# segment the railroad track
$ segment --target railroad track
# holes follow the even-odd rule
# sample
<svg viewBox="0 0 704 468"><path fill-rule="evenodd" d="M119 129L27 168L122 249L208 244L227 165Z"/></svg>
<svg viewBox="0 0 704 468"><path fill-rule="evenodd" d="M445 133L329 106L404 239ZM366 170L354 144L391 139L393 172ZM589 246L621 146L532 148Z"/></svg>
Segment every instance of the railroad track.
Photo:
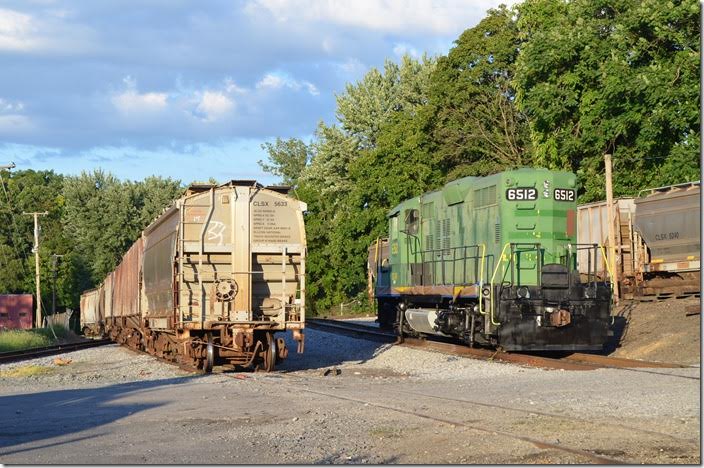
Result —
<svg viewBox="0 0 704 468"><path fill-rule="evenodd" d="M0 364L21 361L41 357L53 355L94 347L101 346L112 343L110 339L98 339L43 347L32 348L18 351L0 352Z"/></svg>
<svg viewBox="0 0 704 468"><path fill-rule="evenodd" d="M309 319L305 321L310 328L356 337L389 343L395 343L401 346L438 352L483 360L504 362L540 368L570 370L593 370L601 368L640 370L647 368L684 368L689 367L677 364L645 361L582 353L573 353L565 357L555 358L519 353L510 353L502 351L479 348L471 348L465 345L424 339L410 338L404 338L402 342L398 342L398 337L392 333L382 331L375 327L331 319ZM698 377L676 376L698 380Z"/></svg>

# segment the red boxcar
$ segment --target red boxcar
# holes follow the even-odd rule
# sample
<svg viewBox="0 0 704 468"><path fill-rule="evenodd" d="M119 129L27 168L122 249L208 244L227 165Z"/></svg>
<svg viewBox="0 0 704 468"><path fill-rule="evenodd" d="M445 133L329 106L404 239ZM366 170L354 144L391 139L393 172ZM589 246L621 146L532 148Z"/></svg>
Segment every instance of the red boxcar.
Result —
<svg viewBox="0 0 704 468"><path fill-rule="evenodd" d="M32 328L33 318L33 294L0 294L0 329L28 329Z"/></svg>

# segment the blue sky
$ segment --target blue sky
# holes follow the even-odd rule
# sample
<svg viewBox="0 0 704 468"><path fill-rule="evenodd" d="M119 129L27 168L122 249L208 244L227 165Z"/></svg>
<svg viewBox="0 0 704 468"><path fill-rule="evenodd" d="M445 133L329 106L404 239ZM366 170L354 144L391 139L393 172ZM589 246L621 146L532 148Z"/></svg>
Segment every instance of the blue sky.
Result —
<svg viewBox="0 0 704 468"><path fill-rule="evenodd" d="M123 179L139 180L151 175L176 178L186 183L197 180L257 179L264 183L274 183L277 179L262 172L256 162L267 157L260 144L277 138L297 137L309 142L319 121L334 122L335 95L386 59L398 60L401 55L446 54L461 32L479 22L487 10L503 2L496 0L457 1L402 0L259 0L190 2L174 0L72 1L0 1L0 165L14 161L19 169L50 169L67 175L102 168Z"/></svg>

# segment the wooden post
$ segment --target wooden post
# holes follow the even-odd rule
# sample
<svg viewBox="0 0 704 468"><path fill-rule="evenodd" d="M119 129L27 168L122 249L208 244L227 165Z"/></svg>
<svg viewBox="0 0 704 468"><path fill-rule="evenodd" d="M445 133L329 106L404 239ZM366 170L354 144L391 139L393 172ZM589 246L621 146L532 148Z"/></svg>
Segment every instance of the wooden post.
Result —
<svg viewBox="0 0 704 468"><path fill-rule="evenodd" d="M617 305L619 301L619 285L618 281L619 275L616 266L616 238L614 225L615 221L613 201L612 180L612 169L611 154L604 154L605 165L607 209L608 225L608 260L612 275L611 282L613 286L614 302Z"/></svg>
<svg viewBox="0 0 704 468"><path fill-rule="evenodd" d="M35 255L35 271L36 293L36 307L35 328L41 328L42 324L41 305L40 275L39 246L39 227L38 216L43 215L48 215L48 212L35 212L29 213L23 212L24 215L32 215L34 218L34 248L33 248Z"/></svg>

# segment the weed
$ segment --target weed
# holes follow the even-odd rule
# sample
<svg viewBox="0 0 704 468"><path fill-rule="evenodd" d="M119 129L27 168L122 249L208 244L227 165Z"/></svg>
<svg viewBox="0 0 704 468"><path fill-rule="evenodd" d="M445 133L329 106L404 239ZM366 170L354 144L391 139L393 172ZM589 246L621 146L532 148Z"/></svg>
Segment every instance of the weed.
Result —
<svg viewBox="0 0 704 468"><path fill-rule="evenodd" d="M2 371L0 371L0 377L14 378L18 378L25 377L42 374L50 372L50 368L46 366L28 365L24 366Z"/></svg>
<svg viewBox="0 0 704 468"><path fill-rule="evenodd" d="M49 346L55 343L54 332L57 338L63 338L68 334L68 330L60 326L53 326L53 333L50 328L45 328L26 330L8 330L0 331L0 352L13 351L27 349L37 347Z"/></svg>

